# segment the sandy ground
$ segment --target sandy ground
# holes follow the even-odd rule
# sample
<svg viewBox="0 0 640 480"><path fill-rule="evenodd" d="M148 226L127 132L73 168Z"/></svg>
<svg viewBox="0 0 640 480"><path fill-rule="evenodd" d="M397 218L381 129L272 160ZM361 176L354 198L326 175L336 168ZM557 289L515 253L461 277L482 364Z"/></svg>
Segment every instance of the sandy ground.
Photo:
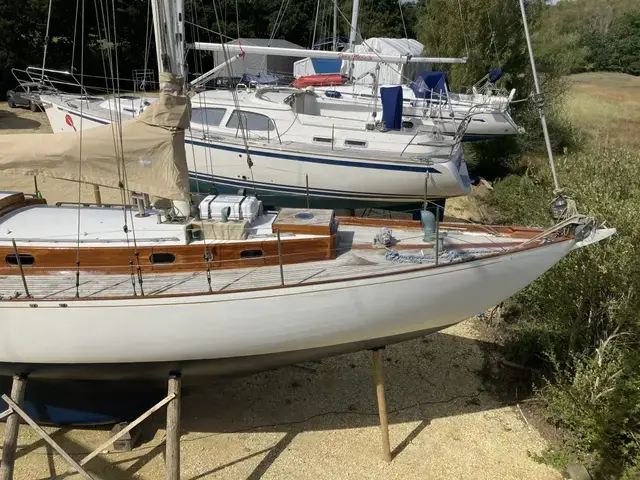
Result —
<svg viewBox="0 0 640 480"><path fill-rule="evenodd" d="M494 347L479 320L474 318L440 333L390 347L383 352L393 462L387 465L381 458L381 446L371 360L367 351L238 379L212 382L190 393L183 401L181 453L182 479L336 479L340 478L441 479L562 479L560 473L534 460L548 445L517 409L515 388L509 384L491 384L488 366L496 368ZM142 444L131 453L109 453L92 460L87 467L97 479L163 479L164 412L159 412L144 424ZM67 468L62 458L52 452L29 426L22 426L20 432L15 479L81 478L77 475L63 475ZM77 460L108 438L108 429L45 429ZM8 111L5 104L0 104L0 134L49 132L44 114L20 110ZM77 186L66 182L40 179L39 187L50 202L77 199ZM33 180L0 178L0 189L33 191ZM84 200L93 198L91 187L81 190ZM105 202L118 199L103 191ZM456 202L456 209L463 213L464 207ZM0 436L4 435L4 424L0 424Z"/></svg>

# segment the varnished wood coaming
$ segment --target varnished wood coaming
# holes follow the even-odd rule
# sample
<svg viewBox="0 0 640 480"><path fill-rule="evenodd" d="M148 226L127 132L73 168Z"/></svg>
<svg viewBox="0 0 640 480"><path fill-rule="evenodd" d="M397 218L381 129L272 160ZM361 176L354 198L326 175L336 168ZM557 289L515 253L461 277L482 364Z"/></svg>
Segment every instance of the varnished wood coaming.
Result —
<svg viewBox="0 0 640 480"><path fill-rule="evenodd" d="M438 269L444 274L447 267L454 267L463 266L468 269L479 267L472 264L481 260L497 260L501 257L538 248L546 248L552 245L573 240L574 236L559 236L554 239L545 243L533 242L507 250L486 255L479 259L471 258L454 263L435 265L420 265L394 272L386 272L349 277L348 280L354 281L397 276L397 275ZM153 295L153 299L167 299L181 297L202 297L215 295L261 291L265 292L287 288L288 289L338 283L346 280L337 278L318 281L310 281L303 284L276 285L256 288L248 288L208 292L195 292L187 294L181 293L170 293ZM46 302L60 302L61 307L66 306L68 302L82 301L87 299L81 298L57 297L48 297ZM136 297L128 296L91 297L91 300L111 301L116 300L130 300ZM11 300L13 302L31 303L37 307L39 300L23 297L19 297ZM439 271L433 275L439 275Z"/></svg>
<svg viewBox="0 0 640 480"><path fill-rule="evenodd" d="M22 245L18 248L20 255L32 255L35 260L33 266L24 266L25 275L54 274L61 271L76 271L76 258L79 250L79 270L85 272L96 272L108 274L127 273L131 271L130 260L135 270L139 262L142 273L201 272L206 270L205 251L210 255L209 268L214 269L253 267L279 264L278 245L276 241L255 240L232 243L206 244L176 245L138 246L136 257L133 243L128 247L82 247L78 250L75 245L66 247L45 247ZM336 235L326 237L281 239L283 264L290 264L333 259L336 255L335 245ZM20 275L19 268L15 266L9 266L6 261L7 255L15 255L12 247L0 247L0 275ZM175 262L164 264L151 264L151 254L171 253L175 256ZM241 252L253 250L262 250L262 257L254 258L241 258Z"/></svg>
<svg viewBox="0 0 640 480"><path fill-rule="evenodd" d="M0 199L0 218L12 212L29 206L47 204L44 199L33 197L25 197L23 193L17 193Z"/></svg>

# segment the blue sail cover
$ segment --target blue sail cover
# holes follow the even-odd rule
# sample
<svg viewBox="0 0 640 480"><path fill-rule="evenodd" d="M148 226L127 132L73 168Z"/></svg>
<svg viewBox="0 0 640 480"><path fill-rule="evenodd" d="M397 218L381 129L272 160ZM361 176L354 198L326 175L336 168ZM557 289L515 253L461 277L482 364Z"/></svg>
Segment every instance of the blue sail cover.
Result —
<svg viewBox="0 0 640 480"><path fill-rule="evenodd" d="M410 87L413 91L417 98L427 98L431 96L431 92L438 94L446 94L446 72L433 72L423 71L418 76L415 81L411 83Z"/></svg>
<svg viewBox="0 0 640 480"><path fill-rule="evenodd" d="M340 73L341 68L342 60L338 59L322 59L312 58L311 60L314 68L315 74L327 74Z"/></svg>
<svg viewBox="0 0 640 480"><path fill-rule="evenodd" d="M503 70L502 72L501 68L497 68L491 70L488 75L489 75L489 82L494 83L498 81L502 76L503 74Z"/></svg>
<svg viewBox="0 0 640 480"><path fill-rule="evenodd" d="M399 130L402 126L403 95L401 86L394 86L380 88L381 101L383 110L382 119L388 129Z"/></svg>

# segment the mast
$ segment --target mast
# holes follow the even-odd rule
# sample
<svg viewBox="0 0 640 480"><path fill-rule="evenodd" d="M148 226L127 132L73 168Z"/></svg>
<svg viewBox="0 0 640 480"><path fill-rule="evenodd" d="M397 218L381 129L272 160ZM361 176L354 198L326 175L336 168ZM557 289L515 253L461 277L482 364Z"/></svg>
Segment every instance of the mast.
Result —
<svg viewBox="0 0 640 480"><path fill-rule="evenodd" d="M359 8L359 0L353 0L352 16L351 21L351 26L349 42L349 52L354 52L354 49L356 40ZM349 64L348 76L351 80L354 65L352 60Z"/></svg>
<svg viewBox="0 0 640 480"><path fill-rule="evenodd" d="M552 149L549 136L543 104L542 93L539 83L533 50L529 31L524 2L524 0L519 0L523 22L525 35L528 49L537 98L535 99L537 104L544 137L554 184L554 194L559 194L562 190L559 185L555 167Z"/></svg>
<svg viewBox="0 0 640 480"><path fill-rule="evenodd" d="M178 77L186 78L185 71L184 53L185 49L184 36L184 5L183 0L152 0L151 2L154 27L154 32L159 73L169 73Z"/></svg>
<svg viewBox="0 0 640 480"><path fill-rule="evenodd" d="M333 0L333 34L332 47L332 51L336 51L337 47L337 14L338 16L337 0Z"/></svg>

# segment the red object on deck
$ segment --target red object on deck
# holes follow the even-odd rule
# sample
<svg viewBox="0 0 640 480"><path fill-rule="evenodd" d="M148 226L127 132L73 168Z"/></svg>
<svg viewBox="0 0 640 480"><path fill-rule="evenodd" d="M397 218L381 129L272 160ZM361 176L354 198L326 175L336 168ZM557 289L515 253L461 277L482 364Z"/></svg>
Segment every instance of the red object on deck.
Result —
<svg viewBox="0 0 640 480"><path fill-rule="evenodd" d="M292 86L296 88L304 88L310 86L325 86L342 85L342 78L341 74L320 74L318 75L314 75L304 76L300 77L293 82Z"/></svg>

